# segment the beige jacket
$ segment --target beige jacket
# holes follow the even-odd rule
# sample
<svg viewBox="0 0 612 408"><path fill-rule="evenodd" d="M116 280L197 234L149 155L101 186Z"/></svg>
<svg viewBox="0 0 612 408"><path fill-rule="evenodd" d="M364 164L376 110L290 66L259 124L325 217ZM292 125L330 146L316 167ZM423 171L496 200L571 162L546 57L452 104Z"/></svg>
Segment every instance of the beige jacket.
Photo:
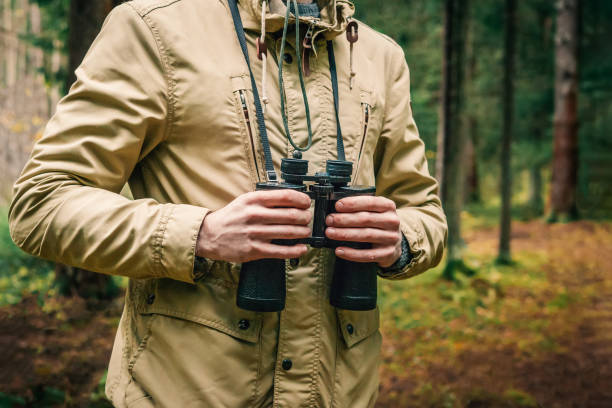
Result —
<svg viewBox="0 0 612 408"><path fill-rule="evenodd" d="M263 180L263 158L257 136L251 84L225 0L133 0L114 9L79 69L75 85L60 103L16 185L9 216L12 238L20 247L34 255L94 271L131 278L108 372L107 394L117 407L372 407L377 396L380 337L378 310L363 312L336 310L328 301L334 253L326 249L310 250L297 267L287 266L287 306L282 313L254 313L238 309L234 304L240 265L221 262L195 263L194 250L200 225L208 212L219 209ZM311 171L322 169L326 160L336 158L336 129L325 39L333 39L340 83L340 113L348 159L360 162L355 167L356 184L376 184L377 194L395 201L414 260L392 279L409 278L440 262L446 235L445 219L411 112L408 69L400 46L360 22L359 40L355 45L356 86L349 88L349 44L343 32L355 7L347 0L319 0L323 17L314 23L316 55L311 62L312 73L306 80L314 131L314 147L303 157L311 161ZM291 131L302 145L306 139L306 125L293 46L287 45L288 58L279 56L283 4L274 0L267 18L268 67L267 87L270 103L266 117L275 165L292 153L284 134L279 105L278 62L283 60ZM254 74L261 92L262 63L256 58L255 41L260 28L261 0L242 0L241 8ZM136 199L129 200L118 194L127 181ZM240 100L243 95L249 103L246 117Z"/></svg>

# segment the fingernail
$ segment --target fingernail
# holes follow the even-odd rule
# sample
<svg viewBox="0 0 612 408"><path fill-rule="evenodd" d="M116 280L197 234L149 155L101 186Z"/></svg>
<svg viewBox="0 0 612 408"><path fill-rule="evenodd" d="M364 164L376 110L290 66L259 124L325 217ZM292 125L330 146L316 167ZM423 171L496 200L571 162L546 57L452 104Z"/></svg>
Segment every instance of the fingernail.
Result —
<svg viewBox="0 0 612 408"><path fill-rule="evenodd" d="M336 252L339 255L344 255L345 253L345 251L341 249L337 249Z"/></svg>
<svg viewBox="0 0 612 408"><path fill-rule="evenodd" d="M326 224L328 225L332 225L334 220L333 216L331 215L329 215L326 220Z"/></svg>
<svg viewBox="0 0 612 408"><path fill-rule="evenodd" d="M336 204L336 208L339 209L343 208L344 206L344 204L340 201L339 200Z"/></svg>

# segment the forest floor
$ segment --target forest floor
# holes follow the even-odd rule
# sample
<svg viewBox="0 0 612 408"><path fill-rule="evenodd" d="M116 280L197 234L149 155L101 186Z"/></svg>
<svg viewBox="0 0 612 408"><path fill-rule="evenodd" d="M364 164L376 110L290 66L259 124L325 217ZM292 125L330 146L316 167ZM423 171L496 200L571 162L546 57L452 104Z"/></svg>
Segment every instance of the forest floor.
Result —
<svg viewBox="0 0 612 408"><path fill-rule="evenodd" d="M467 244L467 263L477 271L473 277L461 277L454 283L439 280L440 273L433 271L408 281L386 283L383 288L383 353L382 380L378 407L584 407L612 407L612 224L588 222L550 225L535 221L513 224L512 243L515 265L498 267L492 260L497 251L498 228L478 228L464 233Z"/></svg>
<svg viewBox="0 0 612 408"><path fill-rule="evenodd" d="M608 407L612 406L612 243L612 224L584 221L567 224L548 225L540 221L513 223L513 249L515 264L500 267L492 261L497 250L497 228L472 223L466 232L466 261L477 273L473 276L458 275L456 282L442 281L440 268L406 281L381 283L382 332L384 337L379 407ZM105 371L122 305L121 299L105 304L88 304L77 298L59 300L56 296L26 295L22 300L0 308L0 407L43 406L74 406L107 407L103 394Z"/></svg>

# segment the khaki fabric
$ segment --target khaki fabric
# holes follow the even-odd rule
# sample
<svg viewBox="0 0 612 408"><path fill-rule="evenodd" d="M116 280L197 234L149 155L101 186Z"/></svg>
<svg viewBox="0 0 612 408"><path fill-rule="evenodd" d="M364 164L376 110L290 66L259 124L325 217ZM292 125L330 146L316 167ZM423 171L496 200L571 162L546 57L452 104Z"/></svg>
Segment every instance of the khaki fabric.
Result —
<svg viewBox="0 0 612 408"><path fill-rule="evenodd" d="M252 313L236 308L235 299L240 265L223 262L195 262L194 252L200 224L209 211L219 209L263 180L263 157L257 135L251 84L225 0L135 0L114 9L77 72L77 81L58 107L16 185L9 215L12 238L20 247L34 255L102 273L131 278L108 372L107 393L116 407L372 407L377 396L381 340L378 310L363 312L335 310L328 301L334 257L330 250L311 249L295 267L287 264L287 308L281 313ZM333 39L340 82L340 115L348 158L355 162L355 184L376 184L377 194L395 200L414 259L402 272L383 278L404 279L420 273L440 262L446 235L446 222L437 194L437 184L428 172L424 150L410 108L409 72L400 46L360 22L359 42L355 45L356 86L349 88L349 45L343 32L355 7L346 0L319 1L323 18L314 21L316 56L311 58L312 73L306 80L314 131L314 147L303 156L311 162L311 172L323 170L326 160L336 158L336 130L329 68L325 41ZM279 61L286 61L284 71L290 129L301 144L308 138L292 39L286 49L293 61L278 54L285 5L273 0L267 23L269 53L267 87L270 103L266 115L275 166L292 151L283 133L277 77ZM260 88L262 65L256 56L255 41L260 27L261 1L242 0L241 7L255 77ZM129 183L135 200L118 195L125 183ZM244 114L240 97L247 99L249 121ZM284 359L292 360L291 370L282 369Z"/></svg>

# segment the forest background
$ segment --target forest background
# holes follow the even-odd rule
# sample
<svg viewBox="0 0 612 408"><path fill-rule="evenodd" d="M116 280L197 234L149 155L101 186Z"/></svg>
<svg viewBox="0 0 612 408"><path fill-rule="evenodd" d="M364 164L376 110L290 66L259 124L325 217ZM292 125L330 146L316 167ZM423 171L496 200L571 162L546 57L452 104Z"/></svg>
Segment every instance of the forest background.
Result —
<svg viewBox="0 0 612 408"><path fill-rule="evenodd" d="M396 40L404 49L411 71L413 112L426 147L431 172L441 181L441 193L450 224L449 249L442 266L406 282L382 282L380 286L381 330L384 336L379 407L612 407L612 223L612 46L612 2L605 0L413 0L393 1L355 0L359 19ZM75 70L107 14L119 0L0 0L0 351L0 407L39 406L109 406L103 395L106 367L121 309L125 281L42 261L23 254L10 240L6 218L12 187L54 108L73 80Z"/></svg>

